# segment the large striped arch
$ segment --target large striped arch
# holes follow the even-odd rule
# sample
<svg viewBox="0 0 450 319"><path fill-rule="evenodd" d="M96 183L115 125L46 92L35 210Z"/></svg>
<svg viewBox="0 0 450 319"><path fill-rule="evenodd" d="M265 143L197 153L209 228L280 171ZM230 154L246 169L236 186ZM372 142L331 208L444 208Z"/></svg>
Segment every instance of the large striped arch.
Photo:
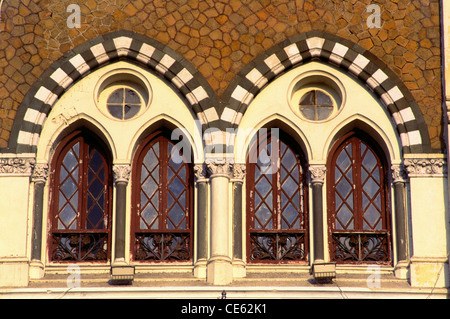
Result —
<svg viewBox="0 0 450 319"><path fill-rule="evenodd" d="M294 67L316 59L332 64L354 76L379 97L391 116L400 137L404 153L424 153L432 151L427 128L420 110L412 95L396 74L389 69L384 63L368 51L353 42L322 32L313 31L292 37L280 43L258 57L244 68L240 72L224 94L225 106L221 113L220 119L225 122L224 126L235 129L239 124L249 104L265 85L276 77ZM227 147L230 152L232 147ZM232 140L231 136L227 138Z"/></svg>
<svg viewBox="0 0 450 319"><path fill-rule="evenodd" d="M122 58L137 62L154 71L173 85L174 89L178 90L201 122L204 130L212 123L220 121L215 106L219 104L216 95L208 83L196 69L179 54L158 42L136 33L129 31L119 31L97 37L75 48L50 66L30 89L19 107L11 134L7 152L20 153L36 153L40 134L45 121L54 104L63 93L75 82L99 67Z"/></svg>

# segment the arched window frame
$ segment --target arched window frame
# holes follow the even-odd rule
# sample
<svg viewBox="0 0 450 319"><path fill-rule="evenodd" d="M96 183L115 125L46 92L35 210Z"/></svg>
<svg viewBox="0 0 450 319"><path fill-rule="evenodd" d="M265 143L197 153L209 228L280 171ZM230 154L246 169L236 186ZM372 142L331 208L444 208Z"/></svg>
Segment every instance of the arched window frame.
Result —
<svg viewBox="0 0 450 319"><path fill-rule="evenodd" d="M168 263L179 262L192 262L194 249L194 179L192 158L186 158L186 154L181 154L184 159L184 166L186 170L185 184L187 185L185 189L186 193L186 215L185 219L186 227L183 229L168 229L165 222L167 219L167 197L168 191L167 176L167 172L159 169L160 182L163 178L164 183L160 184L157 190L159 193L158 225L157 229L142 229L139 227L140 221L141 181L142 163L147 153L157 141L161 142L170 143L175 146L177 143L170 141L171 132L167 129L163 128L154 132L142 141L136 151L132 166L132 178L131 229L130 252L134 262ZM169 163L168 158L171 155L166 152L164 158L160 158L159 162L160 168L168 168ZM154 248L145 247L144 238L151 238ZM164 250L164 246L169 250Z"/></svg>
<svg viewBox="0 0 450 319"><path fill-rule="evenodd" d="M104 142L93 133L86 129L82 128L76 130L61 140L54 153L50 168L50 217L48 237L48 254L50 262L106 262L110 260L111 246L112 204L112 162L110 153ZM62 164L66 155L79 142L79 154L78 171L77 200L78 209L75 229L60 229L57 222L61 212L60 194L61 186L61 175ZM91 174L92 170L89 166L89 150L90 146L98 151L104 161L101 165L104 169L103 187L104 207L103 228L89 228L87 222L88 210L97 203L88 203L89 197L93 198L89 188L99 172L94 172L93 180Z"/></svg>
<svg viewBox="0 0 450 319"><path fill-rule="evenodd" d="M281 227L282 210L281 203L281 195L283 190L276 185L281 185L280 180L280 154L282 148L278 147L278 157L271 156L271 167L275 170L275 174L270 175L272 180L271 185L275 194L273 201L274 212L271 218L275 221L272 229L258 229L254 227L255 209L255 165L256 157L259 156L260 148L268 145L274 138L270 132L266 135L261 137L250 146L246 164L246 191L247 213L247 232L246 236L247 254L247 261L250 263L295 264L307 264L309 256L309 233L308 198L308 185L306 177L306 161L302 151L297 142L285 132L278 130L279 135L278 138L297 156L297 166L302 169L299 175L299 194L301 202L300 204L302 211L299 217L301 227L285 229ZM258 245L256 237L260 235L265 243L260 245L259 250L260 257L254 256L255 245ZM273 251L267 250L267 246L272 246ZM293 249L289 249L287 243L290 243Z"/></svg>
<svg viewBox="0 0 450 319"><path fill-rule="evenodd" d="M392 263L392 231L389 189L388 165L385 154L379 144L369 135L361 130L356 129L340 137L335 143L329 153L327 165L327 204L328 238L330 260L338 263L351 264L383 264L388 265ZM354 217L355 229L336 229L336 166L336 161L346 145L351 145L353 152L358 150L357 157L351 162L353 179L352 189L352 202L356 210ZM362 203L364 194L363 186L369 178L361 179L361 172L358 168L362 169L361 151L360 146L355 147L357 140L366 145L373 153L377 160L376 166L379 172L380 187L373 197L368 199L367 210L379 192L381 207L381 222L381 229L363 229L364 220L363 213L364 208ZM374 168L371 172L376 172Z"/></svg>

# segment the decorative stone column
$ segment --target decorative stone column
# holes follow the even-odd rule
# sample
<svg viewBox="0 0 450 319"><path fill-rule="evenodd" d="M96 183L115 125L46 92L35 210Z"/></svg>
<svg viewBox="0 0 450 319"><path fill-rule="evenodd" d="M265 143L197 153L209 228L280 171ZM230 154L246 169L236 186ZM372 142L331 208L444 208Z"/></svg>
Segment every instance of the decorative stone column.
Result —
<svg viewBox="0 0 450 319"><path fill-rule="evenodd" d="M228 190L232 163L225 158L212 158L205 161L210 174L211 194L211 209L210 232L210 254L207 266L207 282L216 285L222 285L232 283L233 274L232 261L230 257L229 240L230 242L229 229L229 199Z"/></svg>
<svg viewBox="0 0 450 319"><path fill-rule="evenodd" d="M197 249L196 260L194 264L194 276L198 278L206 278L206 266L208 258L208 186L208 181L207 172L205 164L196 164L194 167L194 172L196 180L197 198L197 221L195 229L196 229L196 243Z"/></svg>
<svg viewBox="0 0 450 319"><path fill-rule="evenodd" d="M403 165L391 165L392 180L394 188L395 225L396 224L395 230L396 240L397 262L395 266L394 273L397 278L406 279L408 274L409 257L408 248L406 208L405 197L405 192L406 174Z"/></svg>
<svg viewBox="0 0 450 319"><path fill-rule="evenodd" d="M113 165L113 171L114 183L116 191L115 198L116 207L115 208L115 234L114 257L113 265L116 264L125 264L125 243L126 221L126 209L127 205L126 198L126 191L127 187L130 177L131 170L131 166L127 164L121 165Z"/></svg>
<svg viewBox="0 0 450 319"><path fill-rule="evenodd" d="M242 217L242 207L243 205L242 200L243 184L245 176L246 166L245 164L233 164L233 174L232 178L233 186L233 254L232 258L233 268L233 277L246 277L246 264L243 258L243 233L242 224L243 226Z"/></svg>
<svg viewBox="0 0 450 319"><path fill-rule="evenodd" d="M314 253L314 263L319 262L323 263L325 258L324 245L323 217L323 186L326 174L326 169L325 165L310 165L309 169L312 188L313 212L313 231Z"/></svg>
<svg viewBox="0 0 450 319"><path fill-rule="evenodd" d="M30 268L30 279L38 279L44 277L44 265L41 254L42 248L42 238L43 212L44 192L45 184L48 178L48 163L34 165L35 166L30 180L34 183L34 193L32 237L31 257Z"/></svg>
<svg viewBox="0 0 450 319"><path fill-rule="evenodd" d="M409 179L411 223L412 231L412 255L410 261L410 279L412 287L449 287L448 258L448 252L449 248L448 239L449 220L448 215L448 191L446 163L443 154L406 154L404 163Z"/></svg>
<svg viewBox="0 0 450 319"><path fill-rule="evenodd" d="M114 257L111 267L111 284L131 284L134 278L134 267L129 265L125 258L126 244L125 246L126 222L126 206L127 208L126 194L127 186L130 178L131 168L129 164L117 164L113 166L113 171L114 183L116 191L115 198L116 205L115 210L115 234Z"/></svg>

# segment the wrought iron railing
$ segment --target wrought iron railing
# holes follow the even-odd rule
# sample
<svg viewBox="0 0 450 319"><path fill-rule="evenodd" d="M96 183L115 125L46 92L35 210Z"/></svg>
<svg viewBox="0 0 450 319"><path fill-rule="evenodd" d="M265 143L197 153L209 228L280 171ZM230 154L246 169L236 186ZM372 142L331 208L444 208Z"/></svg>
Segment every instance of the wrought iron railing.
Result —
<svg viewBox="0 0 450 319"><path fill-rule="evenodd" d="M390 261L389 235L387 232L383 233L378 233L334 232L331 239L332 249L331 257L333 261L347 263L370 262L379 262L386 263Z"/></svg>
<svg viewBox="0 0 450 319"><path fill-rule="evenodd" d="M108 258L108 251L109 233L52 233L52 244L51 257L52 261L106 261Z"/></svg>
<svg viewBox="0 0 450 319"><path fill-rule="evenodd" d="M135 260L146 261L189 261L191 258L191 238L190 233L182 233L169 232L165 233L135 233L135 251L134 256Z"/></svg>
<svg viewBox="0 0 450 319"><path fill-rule="evenodd" d="M305 233L277 232L250 232L250 261L255 262L262 261L266 262L275 261L306 261Z"/></svg>

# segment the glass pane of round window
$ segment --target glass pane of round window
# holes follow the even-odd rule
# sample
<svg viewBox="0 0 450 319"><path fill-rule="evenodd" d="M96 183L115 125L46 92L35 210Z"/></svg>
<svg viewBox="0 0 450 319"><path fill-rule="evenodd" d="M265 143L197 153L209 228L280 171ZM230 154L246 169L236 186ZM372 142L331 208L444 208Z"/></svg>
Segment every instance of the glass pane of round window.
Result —
<svg viewBox="0 0 450 319"><path fill-rule="evenodd" d="M318 121L327 119L333 112L335 105L331 97L326 93L320 90L313 90L309 91L301 97L299 105L300 106L300 110L304 117L310 120Z"/></svg>
<svg viewBox="0 0 450 319"><path fill-rule="evenodd" d="M137 92L131 89L127 88L121 88L112 92L108 98L107 103L107 108L111 115L121 120L133 118L139 111L141 107L141 100Z"/></svg>

